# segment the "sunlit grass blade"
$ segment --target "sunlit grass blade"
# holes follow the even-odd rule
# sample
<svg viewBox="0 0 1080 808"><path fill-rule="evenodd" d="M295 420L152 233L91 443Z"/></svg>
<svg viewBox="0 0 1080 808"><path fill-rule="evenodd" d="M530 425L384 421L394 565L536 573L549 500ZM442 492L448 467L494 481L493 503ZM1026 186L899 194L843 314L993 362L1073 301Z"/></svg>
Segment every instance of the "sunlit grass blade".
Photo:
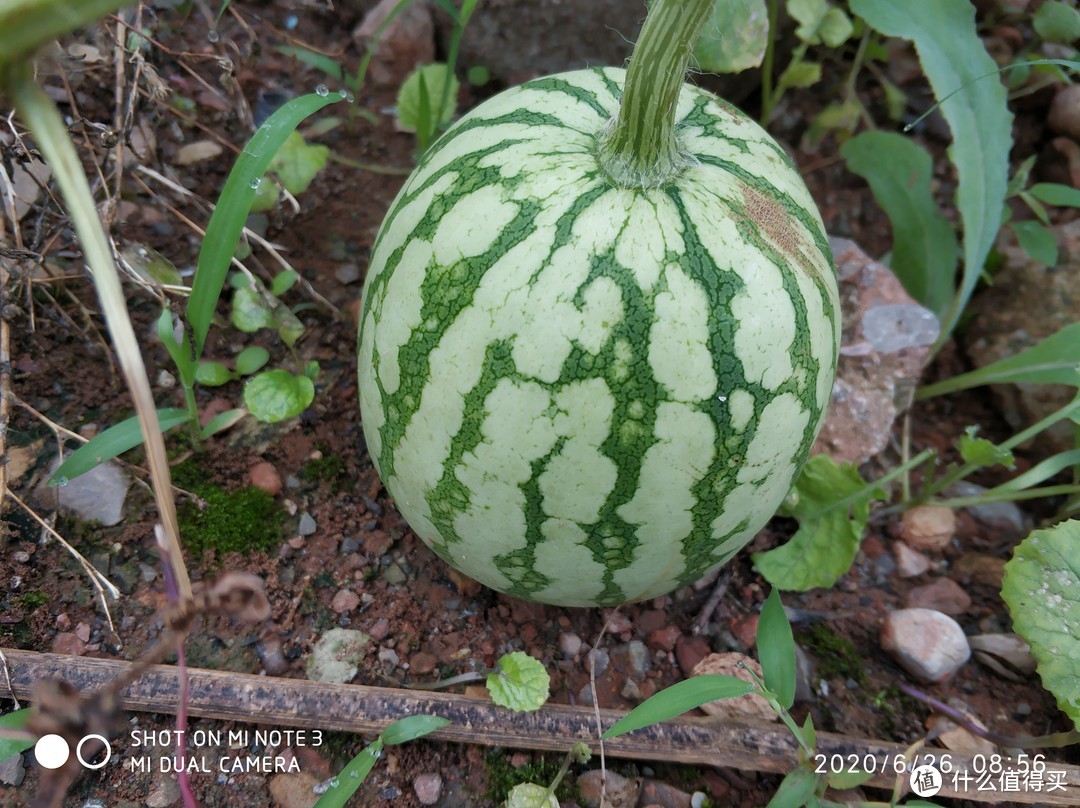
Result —
<svg viewBox="0 0 1080 808"><path fill-rule="evenodd" d="M790 708L794 701L796 679L795 660L795 651L792 631L786 615L777 588L773 588L762 609L757 630L758 655L767 688L776 695L778 703L785 708Z"/></svg>
<svg viewBox="0 0 1080 808"><path fill-rule="evenodd" d="M677 716L710 701L736 697L758 691L753 684L738 678L719 674L706 674L693 677L663 690L649 698L605 731L602 738L606 740Z"/></svg>
<svg viewBox="0 0 1080 808"><path fill-rule="evenodd" d="M986 384L1021 383L1063 384L1080 386L1080 323L1074 323L1064 327L1034 346L1015 355L975 370L921 388L915 396L919 400Z"/></svg>
<svg viewBox="0 0 1080 808"><path fill-rule="evenodd" d="M70 455L59 467L49 480L49 486L60 486L142 443L143 437L137 417L131 417L103 431ZM157 411L159 425L163 432L191 420L187 409L165 408Z"/></svg>
<svg viewBox="0 0 1080 808"><path fill-rule="evenodd" d="M343 769L340 774L333 778L334 783L319 799L315 804L314 808L343 808L371 771L381 755L383 746L383 738L379 737L349 762Z"/></svg>
<svg viewBox="0 0 1080 808"><path fill-rule="evenodd" d="M389 726L380 734L385 745L398 745L422 737L450 724L449 720L439 716L429 715L413 715L400 719Z"/></svg>
<svg viewBox="0 0 1080 808"><path fill-rule="evenodd" d="M258 184L273 157L288 137L304 119L328 105L343 100L339 93L320 94L314 93L292 99L272 114L253 136L237 159L227 179L216 208L210 220L198 258L197 269L186 311L195 345L194 355L196 359L200 356L221 289L257 190Z"/></svg>
<svg viewBox="0 0 1080 808"><path fill-rule="evenodd" d="M324 54L318 53L307 48L291 45L277 45L275 50L285 55L290 56L304 63L321 71L331 78L337 81L342 81L343 75L341 65L334 59Z"/></svg>

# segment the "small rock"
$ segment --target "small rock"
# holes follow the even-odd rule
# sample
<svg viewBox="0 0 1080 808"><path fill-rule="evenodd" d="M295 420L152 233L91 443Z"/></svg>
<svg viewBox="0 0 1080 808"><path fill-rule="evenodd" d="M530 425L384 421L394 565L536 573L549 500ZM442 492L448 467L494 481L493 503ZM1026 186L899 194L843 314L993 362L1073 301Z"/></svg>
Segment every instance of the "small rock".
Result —
<svg viewBox="0 0 1080 808"><path fill-rule="evenodd" d="M903 578L909 578L916 577L926 572L930 567L930 561L926 556L910 547L902 541L895 541L892 547L896 562L898 575Z"/></svg>
<svg viewBox="0 0 1080 808"><path fill-rule="evenodd" d="M320 797L315 791L320 782L314 775L306 772L282 773L271 778L268 784L270 795L276 808L312 808Z"/></svg>
<svg viewBox="0 0 1080 808"><path fill-rule="evenodd" d="M653 780L644 780L639 800L639 805L656 806L660 808L692 808L691 795L665 783Z"/></svg>
<svg viewBox="0 0 1080 808"><path fill-rule="evenodd" d="M765 699L754 693L749 693L742 696L704 703L700 708L707 714L727 719L748 719L764 721L776 721L778 716ZM750 668L759 677L764 676L761 667L757 660L737 652L711 654L699 662L692 672L693 676L708 674L719 674L738 678L748 682L753 681L745 668Z"/></svg>
<svg viewBox="0 0 1080 808"><path fill-rule="evenodd" d="M52 652L58 654L77 656L83 655L87 649L87 643L71 632L56 634L52 644Z"/></svg>
<svg viewBox="0 0 1080 808"><path fill-rule="evenodd" d="M409 659L410 671L415 674L430 674L435 670L438 660L434 655L424 652L419 652L412 655Z"/></svg>
<svg viewBox="0 0 1080 808"><path fill-rule="evenodd" d="M182 795L177 780L173 774L163 774L159 772L154 778L145 802L146 808L169 808L180 803Z"/></svg>
<svg viewBox="0 0 1080 808"><path fill-rule="evenodd" d="M289 662L284 655L282 641L279 636L270 636L256 643L256 650L263 668L268 675L275 676L283 674L289 667Z"/></svg>
<svg viewBox="0 0 1080 808"><path fill-rule="evenodd" d="M396 562L392 562L382 571L381 576L384 580L393 585L402 585L407 579L405 573Z"/></svg>
<svg viewBox="0 0 1080 808"><path fill-rule="evenodd" d="M179 148L173 156L172 163L179 166L184 166L212 159L223 153L223 147L215 140L202 140L189 143Z"/></svg>
<svg viewBox="0 0 1080 808"><path fill-rule="evenodd" d="M370 636L360 631L335 627L324 633L313 645L307 664L307 675L310 680L316 681L342 683L348 682L356 676L360 662L368 653L372 642Z"/></svg>
<svg viewBox="0 0 1080 808"><path fill-rule="evenodd" d="M611 652L611 663L615 669L629 677L641 680L650 667L650 655L646 646L640 641L634 640L615 647Z"/></svg>
<svg viewBox="0 0 1080 808"><path fill-rule="evenodd" d="M26 770L22 754L14 754L0 761L0 784L15 786L21 785L25 776Z"/></svg>
<svg viewBox="0 0 1080 808"><path fill-rule="evenodd" d="M369 628L369 633L372 638L377 641L381 641L387 637L389 633L390 625L389 621L386 617L381 617Z"/></svg>
<svg viewBox="0 0 1080 808"><path fill-rule="evenodd" d="M638 803L642 785L639 778L627 778L612 771L606 771L606 779L602 781L603 772L599 768L583 772L577 779L580 802L584 808L600 808L602 788L606 796L605 808L634 808Z"/></svg>
<svg viewBox="0 0 1080 808"><path fill-rule="evenodd" d="M833 458L861 465L886 447L895 419L909 406L925 360L940 330L936 316L909 296L891 270L872 259L851 240L829 237L836 264L843 311L843 342L827 417L813 450L830 454Z"/></svg>
<svg viewBox="0 0 1080 808"><path fill-rule="evenodd" d="M1029 681L1036 668L1036 662L1031 654L1030 645L1016 634L980 634L968 637L968 642L975 659L1002 677L1015 681Z"/></svg>
<svg viewBox="0 0 1080 808"><path fill-rule="evenodd" d="M1019 540L1028 535L1032 526L1029 519L1015 502L1004 501L968 506L965 509L980 527L998 533L1002 539ZM966 497L976 496L986 492L988 488L966 481L959 481L949 489L949 496Z"/></svg>
<svg viewBox="0 0 1080 808"><path fill-rule="evenodd" d="M678 640L681 635L681 630L676 626L671 625L657 629L649 633L646 639L646 644L651 648L656 650L673 651Z"/></svg>
<svg viewBox="0 0 1080 808"><path fill-rule="evenodd" d="M273 496L277 496L282 491L282 480L275 466L269 462L263 461L252 466L248 471L249 480L251 485Z"/></svg>
<svg viewBox="0 0 1080 808"><path fill-rule="evenodd" d="M817 699L813 691L813 683L815 671L813 662L801 645L795 644L796 676L795 699L801 702L812 702Z"/></svg>
<svg viewBox="0 0 1080 808"><path fill-rule="evenodd" d="M1080 141L1080 85L1065 85L1059 88L1052 102L1047 119L1050 127L1059 134L1065 135L1075 141Z"/></svg>
<svg viewBox="0 0 1080 808"><path fill-rule="evenodd" d="M336 593L331 602L330 609L338 614L342 614L353 611L360 605L360 598L358 594L349 589L341 589Z"/></svg>
<svg viewBox="0 0 1080 808"><path fill-rule="evenodd" d="M317 525L314 519L307 511L301 513L298 525L298 533L302 536L308 536L315 533L317 529Z"/></svg>
<svg viewBox="0 0 1080 808"><path fill-rule="evenodd" d="M977 553L967 553L952 563L951 572L954 576L967 583L991 587L999 591L1003 581L1006 561L998 557Z"/></svg>
<svg viewBox="0 0 1080 808"><path fill-rule="evenodd" d="M903 603L905 608L922 608L935 610L953 616L963 614L971 606L971 598L965 590L952 580L942 576L929 584L913 588L904 595Z"/></svg>
<svg viewBox="0 0 1080 808"><path fill-rule="evenodd" d="M84 642L89 642L91 631L89 624L85 622L79 622L75 628L75 633L78 638Z"/></svg>
<svg viewBox="0 0 1080 808"><path fill-rule="evenodd" d="M730 627L732 634L742 648L749 649L753 647L756 643L757 630L760 616L757 612L746 616L736 618L731 622Z"/></svg>
<svg viewBox="0 0 1080 808"><path fill-rule="evenodd" d="M921 505L910 509L903 514L900 527L901 537L910 547L920 550L940 551L947 547L955 534L956 524L955 513L949 508L941 506Z"/></svg>
<svg viewBox="0 0 1080 808"><path fill-rule="evenodd" d="M350 263L339 266L334 272L335 278L341 283L345 285L351 284L359 281L361 274L359 267L355 264Z"/></svg>
<svg viewBox="0 0 1080 808"><path fill-rule="evenodd" d="M380 648L378 655L379 661L388 664L391 669L396 668L400 663L400 658L396 651L392 648Z"/></svg>
<svg viewBox="0 0 1080 808"><path fill-rule="evenodd" d="M233 404L229 399L222 397L215 397L208 402L200 411L199 420L200 426L204 427L215 417L233 408Z"/></svg>
<svg viewBox="0 0 1080 808"><path fill-rule="evenodd" d="M633 625L628 616L621 611L614 611L608 610L605 614L607 629L608 634L618 635L632 630Z"/></svg>
<svg viewBox="0 0 1080 808"><path fill-rule="evenodd" d="M102 463L85 473L60 486L49 488L46 481L59 467L59 459L54 459L45 481L34 491L38 501L52 504L54 495L58 498L61 509L72 512L84 521L96 521L105 527L117 525L122 519L124 501L131 482L130 476L115 462Z"/></svg>
<svg viewBox="0 0 1080 808"><path fill-rule="evenodd" d="M559 637L559 649L565 659L575 659L581 651L582 644L582 640L576 633L570 632L562 632Z"/></svg>
<svg viewBox="0 0 1080 808"><path fill-rule="evenodd" d="M414 792L421 805L433 805L438 802L442 792L443 784L441 776L436 773L422 773L415 777L412 784Z"/></svg>
<svg viewBox="0 0 1080 808"><path fill-rule="evenodd" d="M888 614L883 622L880 637L881 648L890 653L911 674L924 682L935 683L944 681L953 675L969 659L971 652L962 628L951 617L933 610L922 608L896 610Z"/></svg>
<svg viewBox="0 0 1080 808"><path fill-rule="evenodd" d="M693 670L699 662L711 653L711 648L708 642L704 637L683 635L677 640L675 650L676 659L684 675L690 676Z"/></svg>

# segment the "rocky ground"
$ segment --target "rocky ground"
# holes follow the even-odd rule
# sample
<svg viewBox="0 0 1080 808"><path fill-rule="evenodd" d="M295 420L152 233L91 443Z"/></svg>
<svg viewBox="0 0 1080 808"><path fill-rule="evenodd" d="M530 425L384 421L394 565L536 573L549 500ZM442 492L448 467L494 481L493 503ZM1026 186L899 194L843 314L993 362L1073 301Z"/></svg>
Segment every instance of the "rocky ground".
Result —
<svg viewBox="0 0 1080 808"><path fill-rule="evenodd" d="M383 490L364 448L357 408L354 355L357 302L374 233L414 157L415 139L395 129L394 90L409 65L445 52L447 21L438 13L392 31L355 103L366 114L349 125L309 134L342 158L376 168L364 171L333 160L299 198L251 221L311 284L288 293L306 328L296 355L321 364L314 405L300 417L271 427L248 419L195 449L171 436L180 487L217 486L224 497L252 487L266 493L270 512L233 498L242 535L273 527L262 550L188 550L191 578L202 582L232 568L264 577L272 618L252 628L213 614L199 624L186 644L188 666L398 687L491 668L502 654L521 649L545 663L554 702L591 705L590 659L599 705L626 709L693 672L712 653L753 653L758 611L769 590L744 552L722 573L665 597L613 611L545 607L495 594L449 569L412 534ZM8 502L0 548L0 645L77 656L135 659L162 634L165 591L151 532L156 516L136 456L58 491L43 484L56 462L58 427L88 437L131 413L130 402L110 357L92 289L78 261L72 234L30 184L20 223L26 242L46 259L18 262L11 289L13 392L8 469L10 489L45 517L60 510L56 529L120 590L107 617L84 570L21 509ZM898 686L910 682L1004 735L1041 734L1069 729L1014 636L999 592L1003 566L1015 544L1051 510L1003 505L956 511L926 510L873 517L853 569L832 589L784 595L800 653L797 717L828 731L909 745L941 721ZM350 35L372 4L232 3L219 22L200 4L159 3L126 20L152 34L140 87L171 89L172 103L141 97L111 229L121 249L154 248L182 270L192 267L209 209L255 117L278 97L310 91L326 77L273 47L304 43L355 69L362 51ZM828 82L784 105L772 129L794 153L833 236L845 305L844 349L833 415L818 447L875 477L898 463L903 417L916 382L949 377L970 367L968 346L951 344L923 371L934 325L875 257L889 249L888 224L861 181L845 172L832 139L811 150L801 136L828 94ZM516 781L550 782L563 755L418 740L387 750L353 802L358 805L498 805ZM574 65L574 53L615 62L638 17L624 1L594 4L615 36L578 45L560 27L560 50L532 59L539 29L564 11L537 1L535 26L506 25L514 5L492 1L464 42L463 66L489 66L493 82L462 89L466 108L507 82ZM199 748L211 770L190 775L200 805L312 805L313 788L339 771L366 739L332 732L320 746L247 744L246 752L297 762L285 772L220 772L221 748ZM729 768L609 760L609 788L628 805L765 805L780 777ZM95 121L110 126L114 116L114 24L75 38L46 69L43 82L68 111L88 165L109 166L117 154L93 139ZM135 760L167 751L154 743L135 747L131 732L174 728L172 716L130 713L110 765L77 780L67 805L168 806L180 804L172 773L141 770ZM993 440L1012 434L1009 421L1029 416L977 390L916 404L908 412L911 455L930 446L952 460L954 439L972 424ZM1070 171L1068 135L1045 128L1052 91L1025 101L1018 150L1046 156L1041 169L1050 180ZM128 299L159 402L181 405L165 352L152 336L159 302L131 285ZM223 324L212 329L207 356L226 359L251 344L264 345L280 365L293 360L273 333L244 334ZM26 806L46 775L15 757L0 770L0 802ZM559 793L564 805L598 805L598 760L573 768ZM199 406L207 415L240 405L241 387L235 383L200 392ZM1064 263L1054 279L1077 276L1076 222L1060 221ZM324 666L321 651L335 630L358 650L345 666ZM791 520L776 519L747 550L775 547L794 532ZM936 727L937 743L979 752L986 742ZM932 117L921 137L942 160L948 139ZM279 267L258 247L247 263L266 278ZM243 724L194 719L190 729L227 733ZM753 89L725 79L716 85L752 105ZM1015 255L1008 259L1019 289L1033 270ZM1003 314L996 333L1038 332ZM142 169L151 169L197 195L184 198ZM1044 456L1037 445L1017 456L1021 471ZM1080 764L1075 750L1049 750L1050 761ZM977 479L986 486L1003 480L997 471ZM1002 312L1001 298L978 304ZM872 789L856 798L888 799Z"/></svg>

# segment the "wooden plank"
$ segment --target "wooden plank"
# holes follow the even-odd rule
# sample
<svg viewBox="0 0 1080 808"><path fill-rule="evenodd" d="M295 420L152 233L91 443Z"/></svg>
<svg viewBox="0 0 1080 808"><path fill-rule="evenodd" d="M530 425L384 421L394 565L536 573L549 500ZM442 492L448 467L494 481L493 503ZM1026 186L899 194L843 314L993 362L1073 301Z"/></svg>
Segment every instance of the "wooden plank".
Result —
<svg viewBox="0 0 1080 808"><path fill-rule="evenodd" d="M581 740L597 751L595 716L590 708L550 704L533 713L513 713L486 700L439 692L325 683L190 668L189 715L221 720L374 735L398 718L418 714L437 714L453 722L427 737L444 741L565 753L573 743ZM778 723L746 723L682 717L605 742L606 755L647 761L731 767L750 771L784 773L797 763L796 743L788 731ZM939 796L952 796L985 803L1010 802L1051 806L1080 805L1080 767L1056 763L1046 764L1059 788L1048 790L1050 779L1044 773L1041 791L978 790L977 783L986 766L974 758L940 749L923 748L917 761L971 776L969 785L956 788L951 774L946 774ZM129 662L0 648L7 660L13 694L24 700L32 697L34 684L44 678L62 678L89 695L129 669ZM867 785L891 789L894 783L894 762L902 760L907 748L898 744L818 731L817 742L827 770L831 756L840 755L844 765L873 756L876 773ZM120 694L120 705L127 710L171 714L177 711L179 688L176 668L155 665ZM599 711L605 729L625 714L617 710ZM117 739L117 751L123 751L123 739Z"/></svg>

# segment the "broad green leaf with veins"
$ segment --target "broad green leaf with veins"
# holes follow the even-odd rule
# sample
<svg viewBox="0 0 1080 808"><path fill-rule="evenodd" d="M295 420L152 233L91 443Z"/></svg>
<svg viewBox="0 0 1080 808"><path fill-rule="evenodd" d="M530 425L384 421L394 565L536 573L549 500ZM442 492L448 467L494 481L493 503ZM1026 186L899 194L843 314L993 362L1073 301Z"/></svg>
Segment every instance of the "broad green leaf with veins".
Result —
<svg viewBox="0 0 1080 808"><path fill-rule="evenodd" d="M549 699L550 677L541 663L524 652L519 651L502 656L498 663L498 669L487 677L486 685L494 702L499 705L520 712L527 712L539 709Z"/></svg>

